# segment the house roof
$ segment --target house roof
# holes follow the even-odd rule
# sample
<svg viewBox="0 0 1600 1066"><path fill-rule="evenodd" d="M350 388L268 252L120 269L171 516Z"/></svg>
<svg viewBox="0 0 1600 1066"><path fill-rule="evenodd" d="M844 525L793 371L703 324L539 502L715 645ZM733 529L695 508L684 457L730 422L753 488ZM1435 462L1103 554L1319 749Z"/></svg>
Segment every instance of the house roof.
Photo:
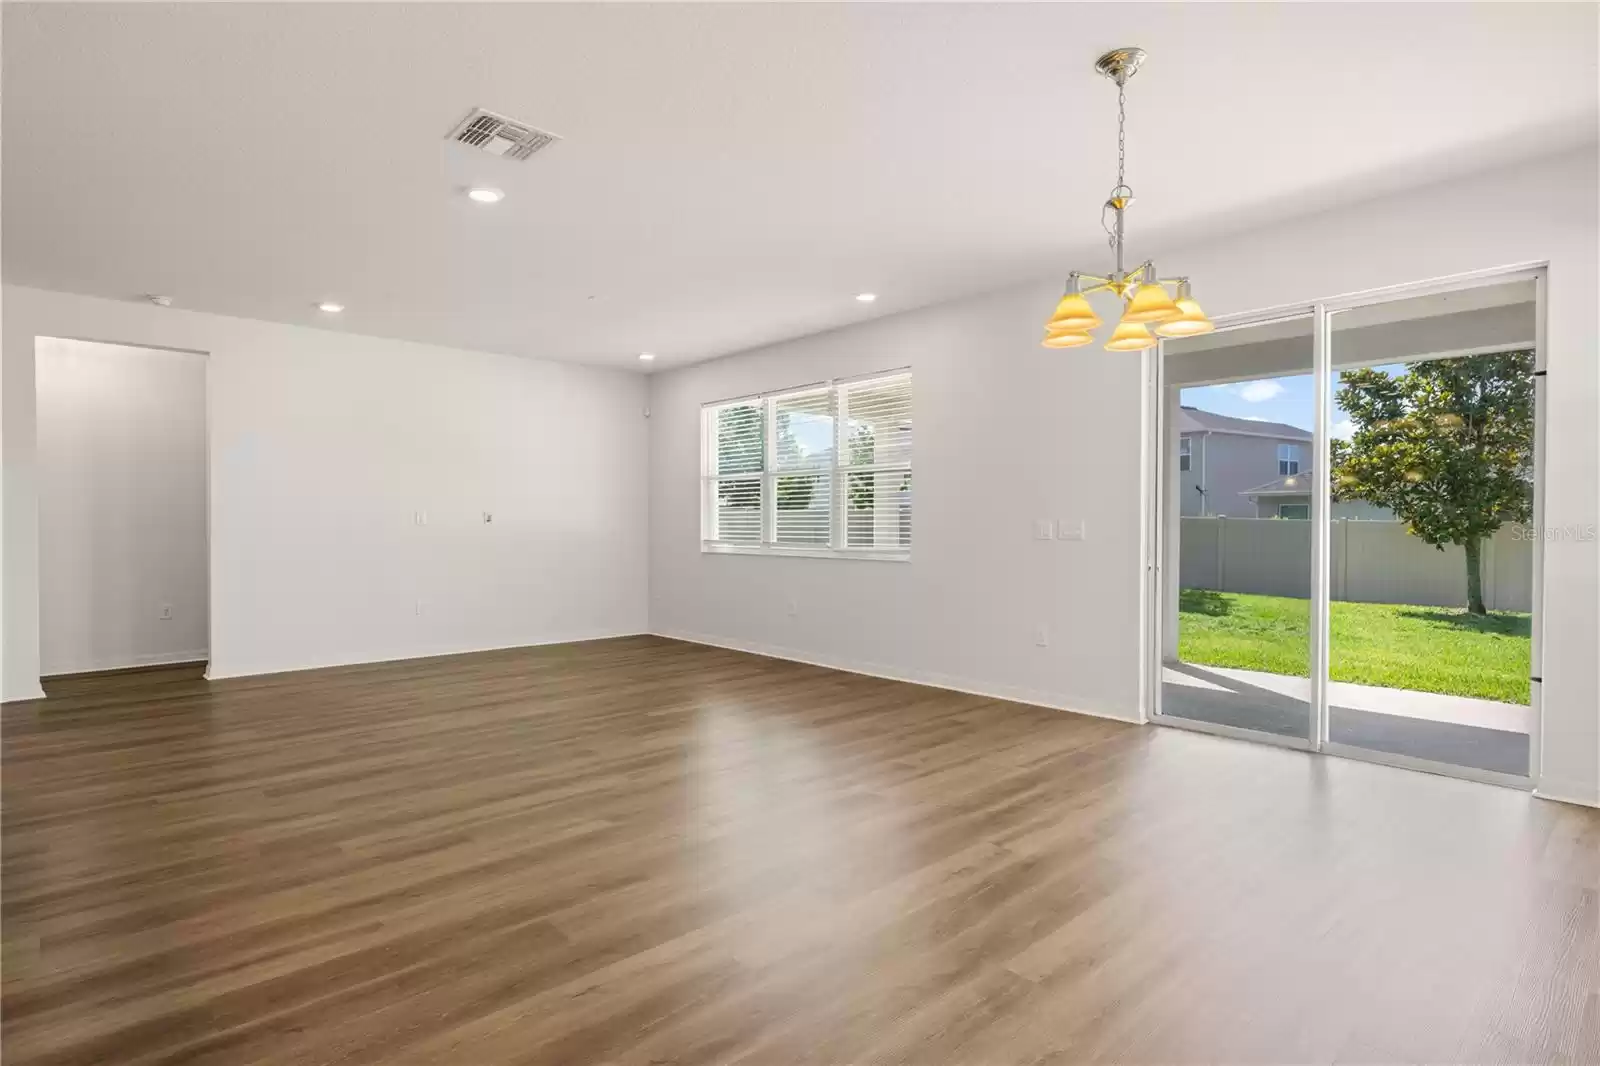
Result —
<svg viewBox="0 0 1600 1066"><path fill-rule="evenodd" d="M1261 496L1292 496L1309 494L1314 484L1314 470L1303 470L1296 474L1281 476L1263 484L1243 491L1239 494L1252 497Z"/></svg>
<svg viewBox="0 0 1600 1066"><path fill-rule="evenodd" d="M1227 416L1183 405L1179 410L1178 425L1179 433L1211 432L1243 434L1306 441L1311 441L1312 435L1309 431L1287 424Z"/></svg>

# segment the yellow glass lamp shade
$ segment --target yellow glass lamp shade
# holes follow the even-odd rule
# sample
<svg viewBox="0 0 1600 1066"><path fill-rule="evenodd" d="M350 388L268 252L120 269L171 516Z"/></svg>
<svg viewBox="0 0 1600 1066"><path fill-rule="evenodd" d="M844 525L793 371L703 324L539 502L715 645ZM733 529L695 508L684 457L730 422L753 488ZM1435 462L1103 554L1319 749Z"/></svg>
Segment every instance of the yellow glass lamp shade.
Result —
<svg viewBox="0 0 1600 1066"><path fill-rule="evenodd" d="M1213 331L1214 325L1206 316L1196 301L1191 298L1180 297L1175 303L1180 313L1177 317L1165 320L1154 326L1154 332L1160 337L1184 337L1201 335Z"/></svg>
<svg viewBox="0 0 1600 1066"><path fill-rule="evenodd" d="M1142 323L1130 322L1125 320L1117 326L1106 346L1107 351L1140 351L1154 346L1159 342Z"/></svg>
<svg viewBox="0 0 1600 1066"><path fill-rule="evenodd" d="M1086 297L1078 293L1069 293L1062 298L1046 327L1049 332L1084 332L1095 328L1102 324L1102 320L1096 313Z"/></svg>
<svg viewBox="0 0 1600 1066"><path fill-rule="evenodd" d="M1138 287L1122 318L1122 323L1141 323L1163 321L1180 315L1180 310L1161 285L1153 283L1145 283Z"/></svg>
<svg viewBox="0 0 1600 1066"><path fill-rule="evenodd" d="M1086 345L1092 342L1093 338L1087 331L1052 331L1047 332L1042 342L1043 347L1055 349L1071 348Z"/></svg>

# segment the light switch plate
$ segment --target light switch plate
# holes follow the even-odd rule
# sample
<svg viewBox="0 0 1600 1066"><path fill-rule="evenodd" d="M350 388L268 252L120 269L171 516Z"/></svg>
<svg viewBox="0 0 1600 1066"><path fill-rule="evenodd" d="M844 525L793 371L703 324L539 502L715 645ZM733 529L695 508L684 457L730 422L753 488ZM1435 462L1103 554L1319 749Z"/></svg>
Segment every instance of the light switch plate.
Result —
<svg viewBox="0 0 1600 1066"><path fill-rule="evenodd" d="M1035 523L1035 539L1040 540L1050 540L1054 539L1054 523L1048 519L1037 519Z"/></svg>

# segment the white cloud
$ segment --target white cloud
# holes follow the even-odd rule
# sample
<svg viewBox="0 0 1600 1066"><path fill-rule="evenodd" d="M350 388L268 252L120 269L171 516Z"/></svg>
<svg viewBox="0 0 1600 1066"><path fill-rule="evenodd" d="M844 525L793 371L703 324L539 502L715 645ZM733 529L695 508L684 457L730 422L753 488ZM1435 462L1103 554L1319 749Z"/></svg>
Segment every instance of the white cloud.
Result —
<svg viewBox="0 0 1600 1066"><path fill-rule="evenodd" d="M1256 403L1268 401L1278 396L1284 392L1284 387L1275 380L1259 380L1245 383L1239 387L1239 396L1247 402Z"/></svg>
<svg viewBox="0 0 1600 1066"><path fill-rule="evenodd" d="M1350 440L1353 436L1354 429L1353 422L1349 419L1343 419L1333 424L1331 428L1331 434L1335 439L1346 440Z"/></svg>

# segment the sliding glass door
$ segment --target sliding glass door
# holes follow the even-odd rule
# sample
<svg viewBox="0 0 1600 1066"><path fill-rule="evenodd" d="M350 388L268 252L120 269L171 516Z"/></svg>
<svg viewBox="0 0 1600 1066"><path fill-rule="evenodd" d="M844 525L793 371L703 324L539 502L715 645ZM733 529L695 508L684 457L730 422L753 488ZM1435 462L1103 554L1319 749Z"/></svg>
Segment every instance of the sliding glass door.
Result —
<svg viewBox="0 0 1600 1066"><path fill-rule="evenodd" d="M1329 613L1327 746L1511 777L1528 776L1531 758L1534 561L1537 285L1531 277L1328 312L1328 433L1332 475L1327 516Z"/></svg>
<svg viewBox="0 0 1600 1066"><path fill-rule="evenodd" d="M1537 761L1540 502L1538 495L1540 272L1528 271L1370 294L1230 323L1203 337L1164 341L1156 366L1155 557L1150 664L1153 714L1167 724L1507 783L1527 784Z"/></svg>
<svg viewBox="0 0 1600 1066"><path fill-rule="evenodd" d="M1309 483L1316 417L1312 316L1301 315L1164 343L1165 590L1159 687L1161 713L1172 719L1310 745L1315 725L1312 700L1313 545Z"/></svg>

